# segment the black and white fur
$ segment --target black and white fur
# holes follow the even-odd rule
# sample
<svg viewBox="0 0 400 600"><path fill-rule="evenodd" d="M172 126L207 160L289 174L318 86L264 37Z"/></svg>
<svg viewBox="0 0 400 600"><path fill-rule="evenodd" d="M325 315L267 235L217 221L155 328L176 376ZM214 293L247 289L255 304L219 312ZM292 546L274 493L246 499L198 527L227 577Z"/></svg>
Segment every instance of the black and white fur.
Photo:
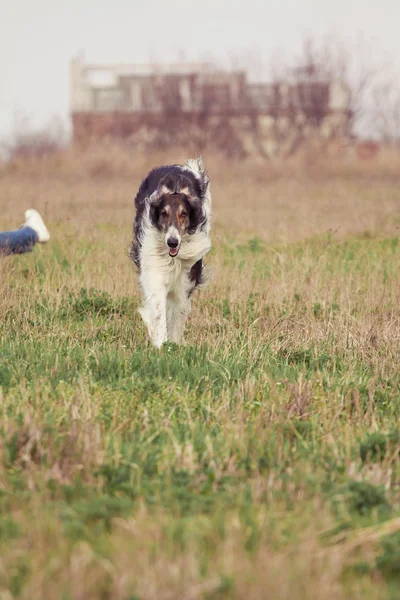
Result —
<svg viewBox="0 0 400 600"><path fill-rule="evenodd" d="M139 311L147 327L150 338L154 346L159 347L166 341L178 343L182 342L186 321L191 309L191 293L204 281L204 271L203 258L211 248L210 231L211 203L210 183L201 158L187 160L183 166L179 165L164 166L153 169L143 181L135 198L136 215L133 230L134 236L131 252L131 257L139 269L144 304ZM190 224L180 236L178 229L170 227L167 231L160 229L157 210L166 194L177 194L187 202ZM171 239L178 243L178 254L172 257L169 252L177 252L169 245Z"/></svg>

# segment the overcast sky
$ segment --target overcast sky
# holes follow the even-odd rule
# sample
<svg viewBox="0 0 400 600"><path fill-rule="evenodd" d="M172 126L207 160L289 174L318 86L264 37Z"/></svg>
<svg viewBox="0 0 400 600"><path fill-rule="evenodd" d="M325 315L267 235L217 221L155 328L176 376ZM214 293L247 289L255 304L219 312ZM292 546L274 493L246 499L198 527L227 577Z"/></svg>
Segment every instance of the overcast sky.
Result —
<svg viewBox="0 0 400 600"><path fill-rule="evenodd" d="M372 57L383 51L400 71L400 0L394 0L194 0L0 0L0 137L10 134L22 116L42 122L56 115L66 119L68 114L68 60L82 49L88 62L145 62L159 60L169 61L179 59L195 60L213 57L224 60L234 56L262 56L265 63L279 48L290 54L298 49L306 34L336 34L349 41L361 36L367 40Z"/></svg>

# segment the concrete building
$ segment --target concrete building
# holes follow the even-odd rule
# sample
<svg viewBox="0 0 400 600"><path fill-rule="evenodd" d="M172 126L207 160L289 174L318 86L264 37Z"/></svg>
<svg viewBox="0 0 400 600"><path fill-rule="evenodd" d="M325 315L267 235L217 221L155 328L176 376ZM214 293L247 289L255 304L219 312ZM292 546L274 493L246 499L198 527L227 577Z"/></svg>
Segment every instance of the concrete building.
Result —
<svg viewBox="0 0 400 600"><path fill-rule="evenodd" d="M88 65L78 56L70 62L70 101L74 140L81 141L102 137L143 138L144 129L148 138L154 139L157 131L164 130L173 122L175 129L179 120L185 125L187 132L188 126L209 129L227 127L240 138L256 134L258 144L271 148L277 139L305 136L311 133L327 138L348 135L351 114L349 93L344 83L319 81L316 77L297 77L293 82L249 83L245 71L224 72L206 63L186 63L143 65Z"/></svg>

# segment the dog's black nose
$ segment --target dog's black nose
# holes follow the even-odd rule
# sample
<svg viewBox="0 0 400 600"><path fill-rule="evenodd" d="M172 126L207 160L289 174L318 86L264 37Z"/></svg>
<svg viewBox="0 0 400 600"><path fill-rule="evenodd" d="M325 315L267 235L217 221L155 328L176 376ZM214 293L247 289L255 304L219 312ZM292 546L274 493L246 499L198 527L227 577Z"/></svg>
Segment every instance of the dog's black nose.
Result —
<svg viewBox="0 0 400 600"><path fill-rule="evenodd" d="M172 237L167 240L168 247L169 246L171 248L177 248L177 247L179 243L178 239L174 237Z"/></svg>

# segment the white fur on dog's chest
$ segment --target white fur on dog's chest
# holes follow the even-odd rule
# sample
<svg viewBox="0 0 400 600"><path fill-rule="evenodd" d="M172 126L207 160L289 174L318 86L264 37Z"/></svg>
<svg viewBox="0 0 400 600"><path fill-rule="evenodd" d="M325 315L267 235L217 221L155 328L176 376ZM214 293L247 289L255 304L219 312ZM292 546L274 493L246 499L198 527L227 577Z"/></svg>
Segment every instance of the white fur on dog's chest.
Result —
<svg viewBox="0 0 400 600"><path fill-rule="evenodd" d="M174 257L169 256L169 248L165 243L164 236L154 228L150 228L144 237L140 253L141 270L144 272L148 270L160 273L171 273L169 274L179 273L183 270L190 270L193 265L207 254L211 247L211 241L208 235L203 232L197 232L192 235L185 235L182 241L178 256Z"/></svg>
<svg viewBox="0 0 400 600"><path fill-rule="evenodd" d="M199 260L204 257L211 247L211 241L208 235L204 232L197 232L192 235L186 235L182 240L178 256L174 257L169 256L169 248L166 246L164 236L154 228L150 228L144 238L140 256L142 271L140 279L144 290L149 288L148 283L152 283L151 288L160 289L164 289L167 294L180 292L185 293L190 285L189 278L189 272L193 265Z"/></svg>

